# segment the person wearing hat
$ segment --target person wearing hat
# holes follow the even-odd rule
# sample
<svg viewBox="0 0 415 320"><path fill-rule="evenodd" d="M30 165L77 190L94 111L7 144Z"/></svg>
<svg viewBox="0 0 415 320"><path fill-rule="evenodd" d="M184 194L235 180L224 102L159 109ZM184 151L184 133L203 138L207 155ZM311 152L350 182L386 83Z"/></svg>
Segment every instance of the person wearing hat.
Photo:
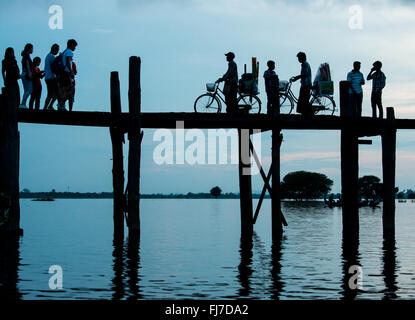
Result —
<svg viewBox="0 0 415 320"><path fill-rule="evenodd" d="M226 73L220 78L215 82L219 83L223 81L225 82L223 92L225 96L225 102L227 106L227 113L231 113L237 111L237 99L238 77L237 66L234 61L235 55L232 51L225 54L228 64L228 69Z"/></svg>
<svg viewBox="0 0 415 320"><path fill-rule="evenodd" d="M367 80L373 80L372 83L371 106L372 104L372 117L376 119L376 108L380 109L379 110L379 118L383 118L382 94L382 91L386 84L386 78L384 74L381 70L383 64L379 61L373 62L373 67L367 77Z"/></svg>

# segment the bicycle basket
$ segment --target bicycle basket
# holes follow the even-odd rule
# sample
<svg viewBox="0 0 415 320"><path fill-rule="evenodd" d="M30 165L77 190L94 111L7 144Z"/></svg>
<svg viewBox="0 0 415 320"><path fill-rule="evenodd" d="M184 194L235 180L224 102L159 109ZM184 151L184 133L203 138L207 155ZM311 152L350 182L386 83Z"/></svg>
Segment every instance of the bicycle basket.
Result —
<svg viewBox="0 0 415 320"><path fill-rule="evenodd" d="M206 83L207 91L210 92L214 92L215 90L215 84L213 83L208 83L207 85Z"/></svg>
<svg viewBox="0 0 415 320"><path fill-rule="evenodd" d="M286 91L289 84L289 82L287 81L279 81L279 90L280 92L284 92Z"/></svg>

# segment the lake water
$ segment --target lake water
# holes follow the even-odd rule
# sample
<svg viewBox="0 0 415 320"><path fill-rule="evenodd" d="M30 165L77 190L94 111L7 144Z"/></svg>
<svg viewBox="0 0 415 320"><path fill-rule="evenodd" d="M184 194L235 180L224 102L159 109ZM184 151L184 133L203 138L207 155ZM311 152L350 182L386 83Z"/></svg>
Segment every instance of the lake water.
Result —
<svg viewBox="0 0 415 320"><path fill-rule="evenodd" d="M261 299L415 299L415 203L397 203L395 239L383 242L381 209L361 208L360 213L360 240L357 248L342 246L341 208L328 209L321 202L283 203L283 211L289 224L280 243L272 245L271 232L270 200L265 200L256 225L252 242L240 242L240 223L239 200L211 200L145 199L141 201L141 239L139 245L126 239L123 246L113 246L112 200L69 200L50 202L36 202L21 199L21 225L25 235L17 242L3 243L0 252L0 296L24 299L234 299L238 298ZM49 286L49 268L53 265L61 266L63 273L63 290L52 290ZM362 267L362 289L350 290L348 269L353 263Z"/></svg>

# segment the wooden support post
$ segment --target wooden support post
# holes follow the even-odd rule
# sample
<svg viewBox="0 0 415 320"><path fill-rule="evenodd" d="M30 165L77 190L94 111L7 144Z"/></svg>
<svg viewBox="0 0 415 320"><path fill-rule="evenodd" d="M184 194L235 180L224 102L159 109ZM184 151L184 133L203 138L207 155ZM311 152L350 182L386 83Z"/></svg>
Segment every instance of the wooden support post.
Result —
<svg viewBox="0 0 415 320"><path fill-rule="evenodd" d="M358 236L359 224L358 212L359 208L358 181L359 168L358 159L358 134L352 125L353 119L353 114L349 109L349 92L350 82L342 81L340 84L340 103L341 115L344 120L344 124L341 130L341 168L342 190L342 198L343 208L342 212L343 216L343 232L354 237Z"/></svg>
<svg viewBox="0 0 415 320"><path fill-rule="evenodd" d="M113 193L114 209L113 213L114 229L114 239L123 239L124 235L124 213L125 207L124 184L123 150L124 136L122 130L117 123L121 113L120 85L118 72L112 72L111 75L111 112L114 118L116 124L110 128L110 132L112 144L113 166Z"/></svg>
<svg viewBox="0 0 415 320"><path fill-rule="evenodd" d="M128 132L129 146L128 171L128 225L130 234L140 234L140 219L139 215L140 201L140 168L141 146L140 142L141 130L140 111L141 113L141 96L140 73L141 61L139 57L132 56L129 61L129 103L130 123Z"/></svg>
<svg viewBox="0 0 415 320"><path fill-rule="evenodd" d="M253 218L252 195L251 167L251 162L249 145L250 135L250 130L246 129L238 129L239 145L239 175L240 197L241 223L241 237L252 237L253 231Z"/></svg>
<svg viewBox="0 0 415 320"><path fill-rule="evenodd" d="M384 234L394 234L395 228L395 178L396 156L396 129L394 123L395 117L393 108L387 108L387 117L384 129L382 135L382 155L383 177L383 189L384 193L383 206L383 228Z"/></svg>
<svg viewBox="0 0 415 320"><path fill-rule="evenodd" d="M276 128L272 130L272 186L271 203L272 209L272 236L273 240L277 240L281 238L283 232L282 221L281 206L280 183L280 150L282 138L281 130Z"/></svg>
<svg viewBox="0 0 415 320"><path fill-rule="evenodd" d="M2 226L3 231L14 234L21 234L20 223L19 187L19 153L20 143L19 139L17 111L18 110L19 92L17 86L11 86L2 89L2 94L0 98L0 192L6 198L1 200L9 207L8 217L6 224Z"/></svg>

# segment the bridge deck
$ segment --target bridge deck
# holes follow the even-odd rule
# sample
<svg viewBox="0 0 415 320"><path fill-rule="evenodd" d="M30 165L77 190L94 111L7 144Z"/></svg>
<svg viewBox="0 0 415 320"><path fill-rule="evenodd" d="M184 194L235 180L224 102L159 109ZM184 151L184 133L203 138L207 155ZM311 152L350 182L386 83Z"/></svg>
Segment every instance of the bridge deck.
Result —
<svg viewBox="0 0 415 320"><path fill-rule="evenodd" d="M224 114L177 113L141 113L141 124L142 128L150 128L154 129L161 128L175 129L177 121L184 121L184 126L186 129L197 128L205 129L214 128L222 128L226 129L233 128L260 129L264 131L278 127L282 129L305 130L339 130L345 127L354 127L359 130L370 131L377 131L383 128L386 120L376 119L369 117L363 117L358 120L343 119L337 116L315 116L309 120L300 115L281 115L278 120L271 119L265 114L234 115ZM24 110L20 109L18 112L18 121L23 123L80 126L103 127L120 126L126 129L135 123L138 119L133 117L128 113L122 113L117 116L107 112L93 112L77 111L69 112ZM396 119L394 123L397 129L415 129L415 119Z"/></svg>

